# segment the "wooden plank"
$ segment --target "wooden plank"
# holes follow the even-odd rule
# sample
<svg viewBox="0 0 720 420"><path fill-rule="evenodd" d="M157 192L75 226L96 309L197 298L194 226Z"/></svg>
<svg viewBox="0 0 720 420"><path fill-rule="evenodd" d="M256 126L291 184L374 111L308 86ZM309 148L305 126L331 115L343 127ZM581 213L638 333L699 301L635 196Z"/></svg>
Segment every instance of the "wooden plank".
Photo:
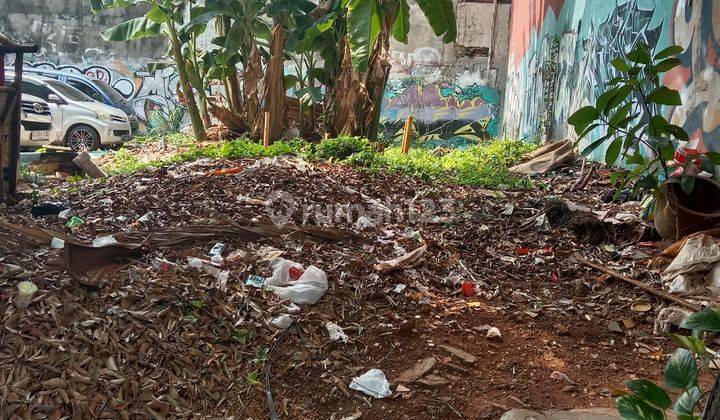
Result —
<svg viewBox="0 0 720 420"><path fill-rule="evenodd" d="M402 154L408 154L410 147L410 143L413 127L413 117L411 114L407 119L404 130L403 140L402 141Z"/></svg>

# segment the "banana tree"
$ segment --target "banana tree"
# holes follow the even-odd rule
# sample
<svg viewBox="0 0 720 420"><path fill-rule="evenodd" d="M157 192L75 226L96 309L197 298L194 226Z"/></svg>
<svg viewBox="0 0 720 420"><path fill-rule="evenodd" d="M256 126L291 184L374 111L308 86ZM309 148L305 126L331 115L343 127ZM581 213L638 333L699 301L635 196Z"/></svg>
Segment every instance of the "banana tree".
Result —
<svg viewBox="0 0 720 420"><path fill-rule="evenodd" d="M264 18L268 2L264 0L206 0L204 4L193 8L191 21L187 25L191 27L202 26L215 19L219 34L212 42L219 47L213 57L219 71L222 75L228 90L228 102L233 113L242 114L246 127L254 137L258 134L258 124L260 120L260 83L262 79L262 66L261 51L258 46L258 41L267 44L270 38L270 27ZM239 63L242 68L242 92L240 92L237 68Z"/></svg>
<svg viewBox="0 0 720 420"><path fill-rule="evenodd" d="M324 99L328 123L326 129L333 135L358 135L377 139L381 103L390 72L389 43L391 36L400 42L407 43L410 29L410 5L407 0L328 0L321 3L314 12L316 19L315 23L306 30L301 45L313 45L324 59L326 72L333 83L327 86ZM446 43L454 42L457 34L453 0L414 0L422 11L434 32Z"/></svg>
<svg viewBox="0 0 720 420"><path fill-rule="evenodd" d="M126 41L150 37L165 36L170 40L170 54L176 63L183 94L191 121L194 134L198 140L206 139L205 127L196 102L188 70L193 64L183 53L181 34L187 4L192 4L196 0L90 0L92 13L98 13L106 9L118 8L149 7L148 11L145 15L127 21L103 31L100 35L107 41ZM196 86L199 92L204 86Z"/></svg>

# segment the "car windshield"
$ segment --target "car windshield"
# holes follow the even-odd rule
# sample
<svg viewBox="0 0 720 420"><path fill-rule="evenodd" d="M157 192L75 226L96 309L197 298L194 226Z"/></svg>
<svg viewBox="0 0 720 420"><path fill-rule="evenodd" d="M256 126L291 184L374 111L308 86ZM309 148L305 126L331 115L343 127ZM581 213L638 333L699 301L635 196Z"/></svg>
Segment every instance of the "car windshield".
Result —
<svg viewBox="0 0 720 420"><path fill-rule="evenodd" d="M93 80L93 81L97 87L98 87L110 98L113 103L121 103L125 101L125 98L115 89L102 80L97 80Z"/></svg>
<svg viewBox="0 0 720 420"><path fill-rule="evenodd" d="M63 82L55 80L43 80L46 84L62 96L69 100L81 102L97 102L77 89Z"/></svg>

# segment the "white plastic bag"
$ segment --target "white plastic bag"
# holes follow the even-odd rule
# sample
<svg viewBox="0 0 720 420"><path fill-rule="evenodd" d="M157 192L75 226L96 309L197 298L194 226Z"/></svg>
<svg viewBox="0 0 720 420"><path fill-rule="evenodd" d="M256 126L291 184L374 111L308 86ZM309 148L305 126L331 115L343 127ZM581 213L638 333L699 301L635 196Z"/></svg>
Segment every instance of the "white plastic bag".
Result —
<svg viewBox="0 0 720 420"><path fill-rule="evenodd" d="M390 389L390 385L386 378L385 374L380 369L370 369L368 372L358 377L353 378L349 386L350 389L360 391L375 398L384 398L390 396L392 393Z"/></svg>
<svg viewBox="0 0 720 420"><path fill-rule="evenodd" d="M304 271L304 267L300 264L293 261L282 258L276 258L271 262L270 266L273 270L273 275L265 281L267 286L281 286L286 285L292 281L289 269L294 268L302 272Z"/></svg>
<svg viewBox="0 0 720 420"><path fill-rule="evenodd" d="M325 326L329 334L331 341L342 341L346 344L348 341L348 336L344 333L343 328L336 324L332 322L326 322Z"/></svg>
<svg viewBox="0 0 720 420"><path fill-rule="evenodd" d="M119 243L118 242L112 235L106 235L108 236L98 237L93 240L93 247L97 248L115 244Z"/></svg>
<svg viewBox="0 0 720 420"><path fill-rule="evenodd" d="M317 303L327 290L328 286L327 277L324 271L314 266L309 266L297 281L293 282L287 282L288 286L269 286L268 288L276 293L281 299L287 299L296 304L313 304Z"/></svg>
<svg viewBox="0 0 720 420"><path fill-rule="evenodd" d="M271 319L270 324L273 327L279 329L285 329L289 327L293 322L293 318L287 314L283 314L278 316Z"/></svg>

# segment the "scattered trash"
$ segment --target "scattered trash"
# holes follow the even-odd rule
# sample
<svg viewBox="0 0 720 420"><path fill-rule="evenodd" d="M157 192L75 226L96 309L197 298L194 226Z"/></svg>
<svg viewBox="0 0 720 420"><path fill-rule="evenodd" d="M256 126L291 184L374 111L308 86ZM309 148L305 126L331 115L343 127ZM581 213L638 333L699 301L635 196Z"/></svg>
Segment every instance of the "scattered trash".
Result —
<svg viewBox="0 0 720 420"><path fill-rule="evenodd" d="M461 286L461 290L463 294L467 297L471 297L474 296L475 292L475 284L469 281L463 281Z"/></svg>
<svg viewBox="0 0 720 420"><path fill-rule="evenodd" d="M422 238L421 233L411 227L407 226L403 231L403 236L404 236L409 239L413 239L418 241L422 241Z"/></svg>
<svg viewBox="0 0 720 420"><path fill-rule="evenodd" d="M399 384L396 389L396 392L401 393L409 392L410 390L410 389L406 387L401 384Z"/></svg>
<svg viewBox="0 0 720 420"><path fill-rule="evenodd" d="M73 163L74 163L88 176L92 178L104 178L108 175L94 163L89 153L87 152L83 152L73 159Z"/></svg>
<svg viewBox="0 0 720 420"><path fill-rule="evenodd" d="M65 241L61 239L53 237L50 244L50 248L53 249L63 249Z"/></svg>
<svg viewBox="0 0 720 420"><path fill-rule="evenodd" d="M255 275L248 275L245 281L245 285L261 289L265 286L266 282L266 278L264 277L259 276Z"/></svg>
<svg viewBox="0 0 720 420"><path fill-rule="evenodd" d="M390 385L386 378L385 374L380 369L370 369L368 372L358 377L353 378L349 386L350 389L360 391L375 398L385 398L391 395Z"/></svg>
<svg viewBox="0 0 720 420"><path fill-rule="evenodd" d="M500 331L497 327L492 327L486 332L486 337L490 339L502 340L502 335Z"/></svg>
<svg viewBox="0 0 720 420"><path fill-rule="evenodd" d="M385 274L398 270L401 270L413 267L418 264L421 257L427 250L427 244L425 244L409 253L395 259L381 262L375 265L375 269Z"/></svg>
<svg viewBox="0 0 720 420"><path fill-rule="evenodd" d="M17 284L18 292L14 303L17 309L24 309L28 307L32 301L35 293L37 292L38 288L35 284L29 281L24 281Z"/></svg>
<svg viewBox="0 0 720 420"><path fill-rule="evenodd" d="M229 270L220 270L216 277L217 279L217 287L223 292L227 290L227 283L229 279L230 274Z"/></svg>
<svg viewBox="0 0 720 420"><path fill-rule="evenodd" d="M187 262L188 266L192 268L200 269L202 268L204 264L203 260L200 259L195 257L189 256L187 258Z"/></svg>
<svg viewBox="0 0 720 420"><path fill-rule="evenodd" d="M111 235L106 235L108 236L99 237L94 239L92 243L94 248L95 247L103 247L109 245L116 244L119 242Z"/></svg>
<svg viewBox="0 0 720 420"><path fill-rule="evenodd" d="M62 210L62 211L58 213L58 217L63 220L66 220L73 216L74 214L73 210L68 208L69 209Z"/></svg>
<svg viewBox="0 0 720 420"><path fill-rule="evenodd" d="M231 251L225 259L225 265L231 266L239 264L248 260L249 254L243 250L237 249L232 251Z"/></svg>
<svg viewBox="0 0 720 420"><path fill-rule="evenodd" d="M228 246L223 243L216 243L210 251L209 254L211 256L220 256L226 251L227 247Z"/></svg>
<svg viewBox="0 0 720 420"><path fill-rule="evenodd" d="M394 292L399 294L403 292L406 288L407 286L404 284L397 284L394 289Z"/></svg>
<svg viewBox="0 0 720 420"><path fill-rule="evenodd" d="M697 295L704 294L709 285L709 292L712 296L716 296L719 279L715 279L714 267L720 264L720 248L712 236L702 234L689 236L675 258L662 274L662 278L665 282L668 290L672 293L680 295Z"/></svg>
<svg viewBox="0 0 720 420"><path fill-rule="evenodd" d="M159 258L155 258L152 264L155 269L160 272L165 273L171 272L175 272L177 268L176 264L166 260Z"/></svg>
<svg viewBox="0 0 720 420"><path fill-rule="evenodd" d="M634 302L633 302L631 306L631 310L635 312L642 313L650 311L652 309L652 305L648 302L643 300L638 300Z"/></svg>
<svg viewBox="0 0 720 420"><path fill-rule="evenodd" d="M271 319L270 324L273 327L277 329L285 329L289 327L294 321L292 317L288 314L283 314L278 316Z"/></svg>
<svg viewBox="0 0 720 420"><path fill-rule="evenodd" d="M63 211L68 208L60 203L53 203L49 202L35 205L31 208L31 215L34 217L40 217L54 215L59 215Z"/></svg>
<svg viewBox="0 0 720 420"><path fill-rule="evenodd" d="M659 312L654 323L654 334L659 335L669 332L672 326L680 326L686 318L693 314L691 311L675 306L662 308Z"/></svg>
<svg viewBox="0 0 720 420"><path fill-rule="evenodd" d="M154 213L151 211L146 213L138 219L137 218L137 222L142 223L146 223L152 220Z"/></svg>
<svg viewBox="0 0 720 420"><path fill-rule="evenodd" d="M83 219L77 216L72 216L67 222L65 225L66 227L71 228L77 227L82 225L86 222Z"/></svg>
<svg viewBox="0 0 720 420"><path fill-rule="evenodd" d="M324 271L314 266L310 266L304 272L300 278L294 282L286 282L280 285L269 285L269 288L275 292L277 296L283 299L287 299L297 304L313 304L317 303L327 290L328 286L327 276Z"/></svg>
<svg viewBox="0 0 720 420"><path fill-rule="evenodd" d="M372 228L375 228L375 225L370 219L365 216L360 216L357 220L355 225L356 229L360 231Z"/></svg>
<svg viewBox="0 0 720 420"><path fill-rule="evenodd" d="M302 265L293 261L282 258L276 258L270 263L270 267L273 271L273 275L267 279L266 284L270 286L280 286L285 285L292 281L299 280L305 270Z"/></svg>
<svg viewBox="0 0 720 420"><path fill-rule="evenodd" d="M326 322L325 326L329 334L330 340L334 342L335 341L343 341L343 343L348 343L348 337L340 326L336 324L331 322Z"/></svg>

